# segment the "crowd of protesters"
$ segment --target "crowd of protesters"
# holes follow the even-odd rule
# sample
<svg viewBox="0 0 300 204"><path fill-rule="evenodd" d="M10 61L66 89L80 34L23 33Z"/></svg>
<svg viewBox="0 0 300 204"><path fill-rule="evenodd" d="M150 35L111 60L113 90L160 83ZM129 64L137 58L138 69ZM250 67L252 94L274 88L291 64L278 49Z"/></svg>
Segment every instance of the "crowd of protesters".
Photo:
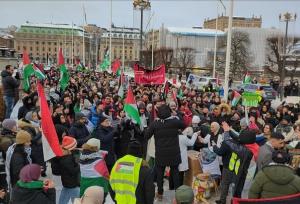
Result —
<svg viewBox="0 0 300 204"><path fill-rule="evenodd" d="M230 188L234 197L255 198L268 198L300 193L300 178L295 174L299 166L291 166L291 153L295 149L300 149L300 111L299 102L292 104L283 103L274 109L271 105L272 101L261 100L258 107L251 107L245 112L245 107L240 104L231 106L232 95L226 104L215 90L198 90L183 82L165 85L137 85L131 80L127 80L126 91L130 85L133 92L141 120L140 125L128 117L124 110L126 96L118 96L119 78L111 74L92 71L70 71L70 81L68 87L63 92L59 86L59 73L55 68L45 72L47 77L43 83L59 142L63 151L63 156L54 158L46 163L43 158L42 133L39 100L36 90L36 82L32 77L30 91L22 93L22 104L17 110L16 119L8 119L12 111L13 98L20 84L20 76L12 77L12 67L8 66L1 74L4 92L4 100L7 107L6 118L2 123L0 149L5 160L6 180L1 181L1 187L6 191L6 195L1 191L0 197L10 197L11 204L28 203L53 203L66 204L70 202L96 204L104 203L109 194L116 203L139 203L144 204L153 203L155 198L161 202L164 198L164 182L166 167L170 169L169 182L171 190L176 190L175 203L192 203L194 199L190 187L184 185L184 176L189 167L187 161L187 149L193 149L202 153L201 165L204 172L210 173L220 186L220 197L215 203L225 204ZM129 169L133 170L133 175L124 176ZM156 195L154 183L157 187Z"/></svg>

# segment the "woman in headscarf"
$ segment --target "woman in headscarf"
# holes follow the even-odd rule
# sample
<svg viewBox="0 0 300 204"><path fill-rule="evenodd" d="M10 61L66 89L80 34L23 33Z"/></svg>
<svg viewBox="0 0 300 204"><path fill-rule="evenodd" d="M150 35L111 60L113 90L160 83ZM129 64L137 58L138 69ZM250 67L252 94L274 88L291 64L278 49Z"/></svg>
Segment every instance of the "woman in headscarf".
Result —
<svg viewBox="0 0 300 204"><path fill-rule="evenodd" d="M102 187L96 186L92 186L88 188L87 188L84 194L80 199L76 199L74 203L75 204L102 204L104 200L104 192Z"/></svg>
<svg viewBox="0 0 300 204"><path fill-rule="evenodd" d="M16 185L13 190L13 195L11 198L11 204L55 204L55 192L54 183L50 180L41 181L39 179L41 175L41 168L39 165L35 164L28 164L21 169L20 174L20 179L16 184Z"/></svg>

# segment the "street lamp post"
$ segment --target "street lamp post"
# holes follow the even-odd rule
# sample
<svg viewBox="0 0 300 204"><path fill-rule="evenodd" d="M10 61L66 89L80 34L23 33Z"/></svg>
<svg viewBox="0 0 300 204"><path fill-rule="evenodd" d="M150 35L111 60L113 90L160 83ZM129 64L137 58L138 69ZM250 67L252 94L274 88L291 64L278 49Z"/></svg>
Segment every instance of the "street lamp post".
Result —
<svg viewBox="0 0 300 204"><path fill-rule="evenodd" d="M288 37L288 26L289 22L295 21L296 19L296 14L292 14L292 13L287 12L283 14L280 14L279 16L279 20L286 23L285 31L285 35L283 45L283 51L282 55L283 59L282 62L282 66L280 78L281 88L280 95L280 99L283 100L284 94L284 90L285 72L286 54L287 43Z"/></svg>
<svg viewBox="0 0 300 204"><path fill-rule="evenodd" d="M141 16L140 33L140 55L139 57L141 61L141 53L143 46L143 14L144 10L148 9L152 6L151 5L149 0L134 0L133 3L134 9L137 9L141 11Z"/></svg>
<svg viewBox="0 0 300 204"><path fill-rule="evenodd" d="M227 38L226 58L225 70L224 89L224 99L226 103L228 101L229 83L229 72L230 66L231 50L231 46L232 26L233 8L233 0L230 0L230 7L229 18Z"/></svg>

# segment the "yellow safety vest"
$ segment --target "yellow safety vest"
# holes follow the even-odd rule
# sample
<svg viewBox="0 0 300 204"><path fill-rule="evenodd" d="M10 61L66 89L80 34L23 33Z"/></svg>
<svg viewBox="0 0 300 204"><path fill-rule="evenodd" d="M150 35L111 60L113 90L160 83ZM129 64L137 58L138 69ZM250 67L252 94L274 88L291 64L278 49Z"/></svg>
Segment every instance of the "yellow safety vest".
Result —
<svg viewBox="0 0 300 204"><path fill-rule="evenodd" d="M240 159L239 159L237 154L233 152L232 151L231 157L229 163L229 170L231 171L235 171L233 172L237 175L239 170L240 164Z"/></svg>
<svg viewBox="0 0 300 204"><path fill-rule="evenodd" d="M140 158L135 157L131 155L125 155L125 156L119 159L115 164L112 169L110 177L110 184L112 189L115 193L115 199L117 202L117 204L135 204L136 202L136 198L135 194L139 179L139 173L142 161L142 159Z"/></svg>

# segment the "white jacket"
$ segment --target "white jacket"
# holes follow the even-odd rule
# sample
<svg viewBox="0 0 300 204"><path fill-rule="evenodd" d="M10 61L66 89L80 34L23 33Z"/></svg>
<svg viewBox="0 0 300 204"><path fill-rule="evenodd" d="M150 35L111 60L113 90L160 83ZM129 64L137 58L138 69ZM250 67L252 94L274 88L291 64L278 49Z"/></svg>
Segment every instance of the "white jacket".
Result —
<svg viewBox="0 0 300 204"><path fill-rule="evenodd" d="M179 135L179 141L181 156L181 161L182 161L178 168L180 172L181 171L186 171L190 168L188 166L188 162L187 147L189 146L193 146L197 138L198 133L194 133L191 139L190 139L185 135Z"/></svg>

